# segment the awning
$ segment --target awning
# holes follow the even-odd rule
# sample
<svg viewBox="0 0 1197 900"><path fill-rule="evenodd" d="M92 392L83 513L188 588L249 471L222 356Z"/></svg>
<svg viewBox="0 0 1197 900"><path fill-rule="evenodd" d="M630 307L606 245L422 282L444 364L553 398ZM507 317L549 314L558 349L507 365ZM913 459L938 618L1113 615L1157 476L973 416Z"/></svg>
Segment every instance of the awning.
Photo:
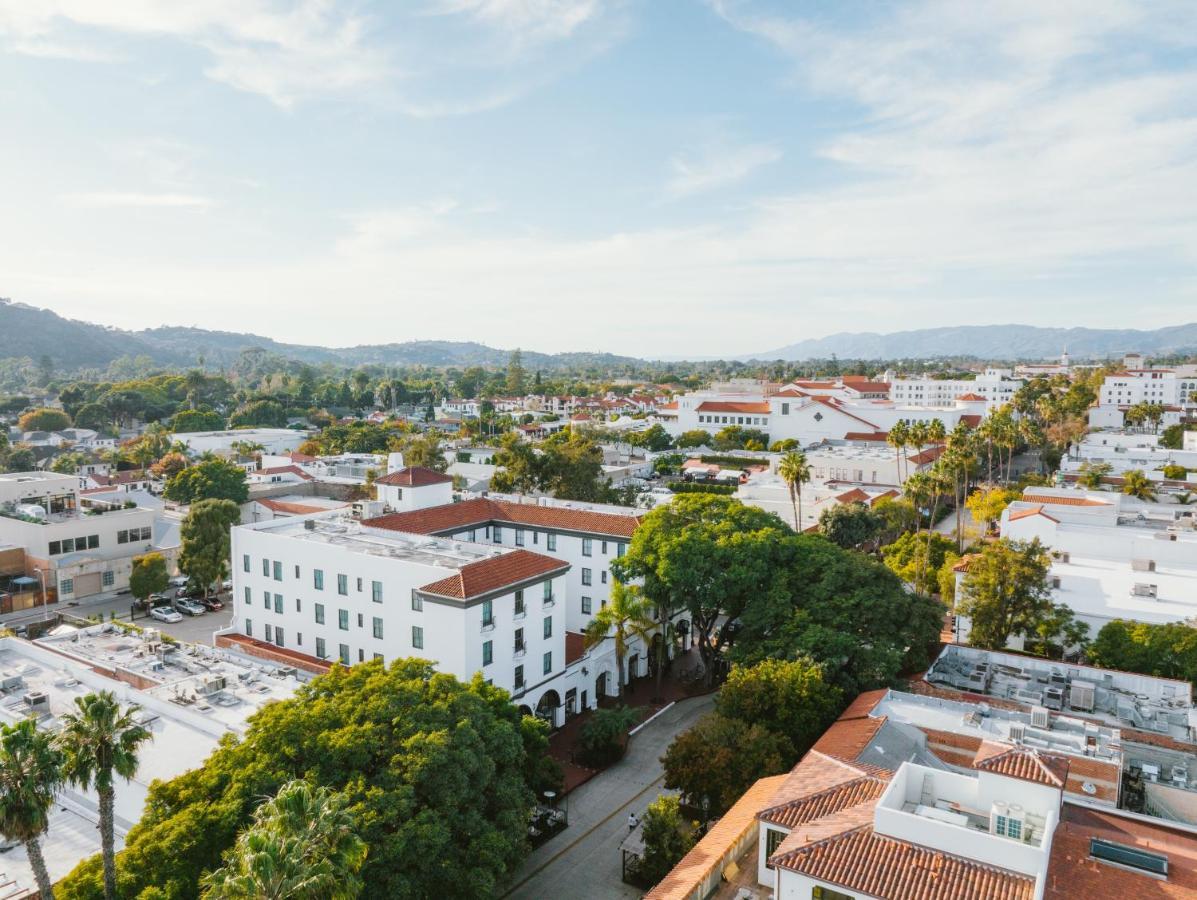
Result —
<svg viewBox="0 0 1197 900"><path fill-rule="evenodd" d="M20 576L15 578L11 579L11 584L16 585L34 585L38 584L38 579L28 576Z"/></svg>

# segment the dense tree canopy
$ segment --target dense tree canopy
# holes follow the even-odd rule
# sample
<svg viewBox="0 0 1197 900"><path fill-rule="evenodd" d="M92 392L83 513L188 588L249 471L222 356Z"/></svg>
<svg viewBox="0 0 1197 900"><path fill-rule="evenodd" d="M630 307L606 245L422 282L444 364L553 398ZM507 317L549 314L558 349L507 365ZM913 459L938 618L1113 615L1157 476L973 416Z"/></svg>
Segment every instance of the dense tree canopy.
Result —
<svg viewBox="0 0 1197 900"><path fill-rule="evenodd" d="M216 869L259 803L295 777L342 794L369 852L360 876L373 898L493 898L525 857L528 817L548 747L543 724L521 717L506 693L477 678L467 686L420 660L402 659L385 668L379 660L334 670L301 688L293 699L268 705L253 717L243 741L227 738L202 767L151 787L144 818L130 831L117 863L121 897L188 900L198 897L201 874ZM60 898L95 900L100 896L98 860L82 862L59 886Z"/></svg>
<svg viewBox="0 0 1197 900"><path fill-rule="evenodd" d="M180 471L168 480L164 492L165 498L185 504L207 499L223 499L242 504L249 498L245 472L241 467L224 459L205 459Z"/></svg>
<svg viewBox="0 0 1197 900"><path fill-rule="evenodd" d="M171 422L171 428L174 432L183 433L212 431L224 429L226 422L224 416L212 410L200 408L201 409L186 409L176 413Z"/></svg>
<svg viewBox="0 0 1197 900"><path fill-rule="evenodd" d="M40 408L24 413L18 420L18 427L22 432L39 431L58 431L71 427L72 422L70 416L62 410L47 408Z"/></svg>
<svg viewBox="0 0 1197 900"><path fill-rule="evenodd" d="M957 601L957 612L971 620L970 644L992 650L1003 649L1013 636L1034 636L1040 633L1042 624L1057 617L1048 579L1050 556L1047 550L1037 539L1027 542L1002 539L985 546L981 552L970 559Z"/></svg>
<svg viewBox="0 0 1197 900"><path fill-rule="evenodd" d="M862 549L873 545L880 534L884 524L882 519L865 504L860 502L841 503L824 510L819 517L819 532L833 543L844 549Z"/></svg>
<svg viewBox="0 0 1197 900"><path fill-rule="evenodd" d="M1115 620L1104 625L1086 651L1087 660L1095 666L1162 677L1181 679L1192 682L1197 681L1197 629L1183 623L1152 624L1122 620Z"/></svg>
<svg viewBox="0 0 1197 900"><path fill-rule="evenodd" d="M240 508L232 501L220 499L205 499L192 504L186 517L180 527L180 543L179 568L198 587L206 594L212 585L228 576L230 545L230 528L240 522Z"/></svg>

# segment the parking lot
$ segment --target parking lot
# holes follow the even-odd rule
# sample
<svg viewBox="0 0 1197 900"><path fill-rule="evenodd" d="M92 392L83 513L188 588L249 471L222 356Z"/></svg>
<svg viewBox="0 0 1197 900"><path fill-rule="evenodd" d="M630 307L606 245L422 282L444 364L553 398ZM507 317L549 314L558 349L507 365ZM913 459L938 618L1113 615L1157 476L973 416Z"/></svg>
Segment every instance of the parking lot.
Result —
<svg viewBox="0 0 1197 900"><path fill-rule="evenodd" d="M142 627L156 627L164 633L182 641L212 645L213 633L227 626L232 619L232 609L229 596L223 593L220 599L226 603L224 610L206 612L202 615L194 617L184 615L182 621L175 623L165 623L152 618L148 612L137 612L131 620L132 606L132 597L127 594L99 598L75 604L51 605L46 611L40 608L0 617L0 622L6 627L15 628L22 624L39 621L58 612L83 618L99 615L106 620L115 612L117 620L132 621Z"/></svg>

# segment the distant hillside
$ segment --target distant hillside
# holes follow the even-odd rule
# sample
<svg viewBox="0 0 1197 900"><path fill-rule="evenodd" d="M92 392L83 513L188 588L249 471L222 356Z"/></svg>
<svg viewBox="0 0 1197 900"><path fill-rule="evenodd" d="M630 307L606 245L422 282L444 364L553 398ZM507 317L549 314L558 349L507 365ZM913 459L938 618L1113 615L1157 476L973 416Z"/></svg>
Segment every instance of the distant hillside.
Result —
<svg viewBox="0 0 1197 900"><path fill-rule="evenodd" d="M311 364L330 363L351 366L367 364L418 365L433 367L502 366L507 364L511 350L498 349L474 342L418 341L338 348L288 344L257 335L183 327L162 327L132 332L64 318L51 311L0 299L0 334L10 337L0 347L0 358L50 356L59 370L93 367L102 368L121 356L149 356L162 366L193 366L200 355L208 365L221 366L232 363L242 351L253 348ZM523 350L524 367L548 371L587 367L613 369L638 363L635 358L603 353L574 353L548 354Z"/></svg>
<svg viewBox="0 0 1197 900"><path fill-rule="evenodd" d="M1058 356L1065 347L1074 359L1115 357L1129 351L1158 354L1197 350L1197 323L1150 330L1073 328L1045 328L1023 325L994 325L949 327L913 330L886 334L868 332L835 334L822 338L805 340L777 349L754 354L742 359L783 360L827 359L834 355L843 359L916 359L967 355L982 359L1044 359Z"/></svg>

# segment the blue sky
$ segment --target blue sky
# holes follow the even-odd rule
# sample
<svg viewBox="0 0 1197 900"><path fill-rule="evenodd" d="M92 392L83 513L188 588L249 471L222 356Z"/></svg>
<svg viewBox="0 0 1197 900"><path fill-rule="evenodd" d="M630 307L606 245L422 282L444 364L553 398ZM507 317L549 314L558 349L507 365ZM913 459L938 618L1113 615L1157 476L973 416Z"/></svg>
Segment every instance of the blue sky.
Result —
<svg viewBox="0 0 1197 900"><path fill-rule="evenodd" d="M0 0L0 295L122 328L177 324L259 332L282 340L339 345L428 338L465 339L548 351L598 349L642 355L728 355L761 351L825 333L977 323L1154 327L1197 319L1197 4L1100 0L875 3L732 0L410 0L371 2Z"/></svg>

